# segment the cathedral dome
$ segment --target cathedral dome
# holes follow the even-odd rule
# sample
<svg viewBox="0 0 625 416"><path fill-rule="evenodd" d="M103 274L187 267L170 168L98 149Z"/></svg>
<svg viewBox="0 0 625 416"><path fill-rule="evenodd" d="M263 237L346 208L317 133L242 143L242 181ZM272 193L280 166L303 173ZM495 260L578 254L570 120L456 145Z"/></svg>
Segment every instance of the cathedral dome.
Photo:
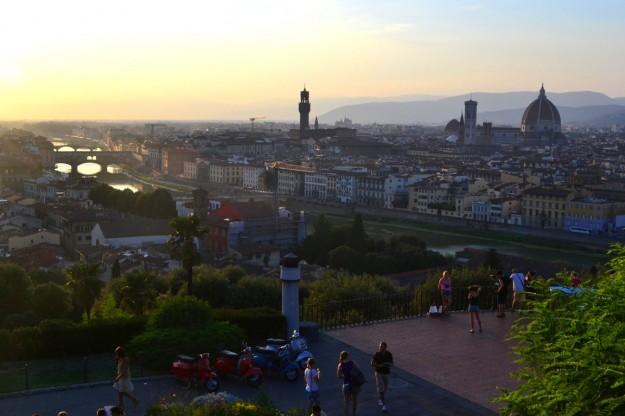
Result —
<svg viewBox="0 0 625 416"><path fill-rule="evenodd" d="M558 135L561 131L561 120L559 112L555 105L546 97L544 85L540 90L539 96L527 107L523 115L521 123L521 131L524 135L535 136Z"/></svg>
<svg viewBox="0 0 625 416"><path fill-rule="evenodd" d="M460 126L460 124L458 120L456 119L451 119L447 124L445 128L445 132L456 132L459 130Z"/></svg>

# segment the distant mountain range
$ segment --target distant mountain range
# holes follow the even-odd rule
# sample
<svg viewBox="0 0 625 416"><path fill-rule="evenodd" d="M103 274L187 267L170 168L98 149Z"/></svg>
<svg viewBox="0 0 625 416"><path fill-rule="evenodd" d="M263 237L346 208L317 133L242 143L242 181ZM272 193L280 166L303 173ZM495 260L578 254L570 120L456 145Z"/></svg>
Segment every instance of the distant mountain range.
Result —
<svg viewBox="0 0 625 416"><path fill-rule="evenodd" d="M331 124L346 117L357 123L367 124L371 123L443 125L453 118L458 118L464 108L464 102L470 98L478 102L478 121L490 121L496 124L519 126L524 109L538 96L538 92L523 91L519 92L491 93L480 92L450 97L429 99L423 96L413 99L408 96L399 97L385 101L379 99L359 103L340 106L319 116L319 122ZM613 98L601 93L589 91L554 93L547 91L547 97L558 107L564 124L582 124L600 127L615 124L625 124L625 97Z"/></svg>

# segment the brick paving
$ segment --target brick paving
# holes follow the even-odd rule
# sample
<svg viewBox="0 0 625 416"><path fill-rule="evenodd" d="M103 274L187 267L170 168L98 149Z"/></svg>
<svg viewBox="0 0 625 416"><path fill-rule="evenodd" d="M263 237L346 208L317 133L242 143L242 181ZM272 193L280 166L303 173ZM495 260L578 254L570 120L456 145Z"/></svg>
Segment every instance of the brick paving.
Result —
<svg viewBox="0 0 625 416"><path fill-rule="evenodd" d="M364 351L374 351L380 340L385 340L394 355L396 366L414 375L471 401L493 410L498 406L490 401L498 395L497 387L514 388L515 382L509 375L515 368L514 359L510 350L511 342L505 340L513 320L509 313L504 319L494 317L494 313L481 313L484 330L482 334L468 332L469 326L469 316L465 313L452 313L449 317L429 318L420 318L335 330L327 333L338 340Z"/></svg>

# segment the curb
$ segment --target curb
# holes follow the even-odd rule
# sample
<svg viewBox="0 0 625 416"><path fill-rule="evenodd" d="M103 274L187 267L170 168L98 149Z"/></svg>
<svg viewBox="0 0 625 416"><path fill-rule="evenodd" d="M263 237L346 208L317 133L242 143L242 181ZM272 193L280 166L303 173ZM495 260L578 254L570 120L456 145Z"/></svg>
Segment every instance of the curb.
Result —
<svg viewBox="0 0 625 416"><path fill-rule="evenodd" d="M41 388L28 390L24 390L8 393L0 394L0 400L36 395L71 390L75 390L91 388L109 385L113 386L113 381L97 381L97 382L74 384L52 387ZM156 381L171 378L171 375L163 375L159 376L133 378L134 383L135 382Z"/></svg>

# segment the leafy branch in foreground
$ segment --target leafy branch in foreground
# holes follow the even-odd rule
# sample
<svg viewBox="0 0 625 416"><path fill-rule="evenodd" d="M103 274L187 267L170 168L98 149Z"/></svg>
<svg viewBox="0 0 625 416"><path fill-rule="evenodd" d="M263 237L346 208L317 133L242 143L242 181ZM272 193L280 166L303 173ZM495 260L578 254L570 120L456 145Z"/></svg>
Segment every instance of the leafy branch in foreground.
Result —
<svg viewBox="0 0 625 416"><path fill-rule="evenodd" d="M519 387L511 391L504 391L497 401L504 403L501 413L505 415L551 415L583 416L600 415L625 415L625 247L617 245L612 248L608 271L598 279L596 288L585 288L574 296L549 292L550 281L535 283L536 295L528 301L528 313L513 326L512 338L518 342L514 349L518 357L520 368L514 375L520 382Z"/></svg>

